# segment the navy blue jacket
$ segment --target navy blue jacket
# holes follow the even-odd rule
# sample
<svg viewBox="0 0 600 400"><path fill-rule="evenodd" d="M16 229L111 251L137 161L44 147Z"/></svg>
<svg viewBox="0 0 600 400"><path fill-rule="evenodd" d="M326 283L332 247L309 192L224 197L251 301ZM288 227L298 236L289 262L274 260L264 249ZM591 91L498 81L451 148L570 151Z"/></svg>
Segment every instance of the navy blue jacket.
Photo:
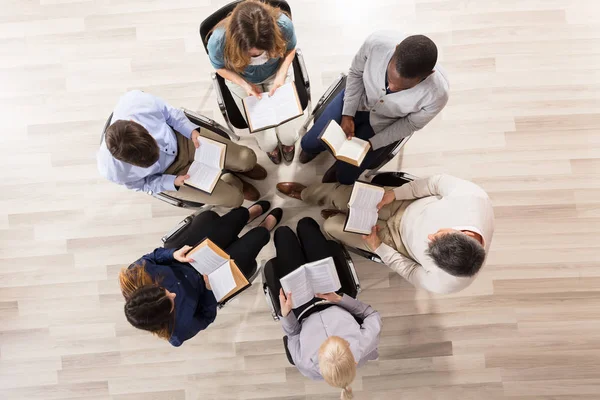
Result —
<svg viewBox="0 0 600 400"><path fill-rule="evenodd" d="M166 288L169 292L176 293L175 302L175 319L174 328L169 341L173 346L179 346L186 340L191 338L204 329L215 320L217 312L217 302L212 291L208 290L201 275L187 263L181 263L173 258L174 249L157 248L155 251L144 256L134 264L144 264L146 270L153 278L159 282L160 286Z"/></svg>

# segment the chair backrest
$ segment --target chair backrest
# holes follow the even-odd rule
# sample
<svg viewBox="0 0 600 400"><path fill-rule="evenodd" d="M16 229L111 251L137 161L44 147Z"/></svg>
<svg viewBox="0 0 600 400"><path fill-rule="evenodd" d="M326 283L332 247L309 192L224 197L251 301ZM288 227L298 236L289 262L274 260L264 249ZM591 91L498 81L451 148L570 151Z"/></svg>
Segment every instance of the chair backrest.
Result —
<svg viewBox="0 0 600 400"><path fill-rule="evenodd" d="M217 24L228 16L238 4L244 0L237 0L222 7L201 22L199 29L200 36L205 49L208 53L207 44L213 29ZM288 3L284 0L262 0L262 1L280 9L285 12L291 17L291 9Z"/></svg>
<svg viewBox="0 0 600 400"><path fill-rule="evenodd" d="M106 122L103 129L101 134L101 138L100 143L102 143L104 139L106 131L110 125L112 120L113 114L114 113L111 113Z"/></svg>

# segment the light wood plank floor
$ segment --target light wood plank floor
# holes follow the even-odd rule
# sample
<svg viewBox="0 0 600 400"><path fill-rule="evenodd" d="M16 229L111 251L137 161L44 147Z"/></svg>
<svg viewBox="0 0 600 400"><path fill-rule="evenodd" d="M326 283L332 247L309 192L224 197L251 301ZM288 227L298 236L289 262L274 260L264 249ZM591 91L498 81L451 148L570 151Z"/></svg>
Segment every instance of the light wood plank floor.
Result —
<svg viewBox="0 0 600 400"><path fill-rule="evenodd" d="M383 27L428 35L436 41L451 81L451 99L443 113L409 142L402 155L385 169L406 171L422 176L445 171L483 185L494 201L497 227L487 265L471 288L452 296L435 296L415 289L383 266L357 259L358 270L364 290L360 298L382 312L384 320L379 360L362 368L354 384L357 399L476 400L596 400L600 394L600 5L597 0L291 0L300 48L304 49L315 101L338 73L345 70L367 34ZM125 320L116 279L119 268L159 245L159 238L187 213L103 180L96 171L95 155L102 126L120 94L136 87L221 121L209 77L211 68L197 33L198 23L226 1L222 0L4 0L0 3L0 114L2 118L0 178L0 399L176 400L209 399L337 399L338 391L303 378L286 360L281 342L282 330L271 318L258 284L223 310L211 328L179 348L131 328ZM259 185L265 197L286 208L285 223L293 224L304 215L318 216L318 210L275 195L275 182L293 179L308 182L318 180L332 159L324 156L301 169L297 163L276 169L269 165L270 178ZM271 243L260 256L267 259L274 251ZM257 148L251 138L242 141Z"/></svg>

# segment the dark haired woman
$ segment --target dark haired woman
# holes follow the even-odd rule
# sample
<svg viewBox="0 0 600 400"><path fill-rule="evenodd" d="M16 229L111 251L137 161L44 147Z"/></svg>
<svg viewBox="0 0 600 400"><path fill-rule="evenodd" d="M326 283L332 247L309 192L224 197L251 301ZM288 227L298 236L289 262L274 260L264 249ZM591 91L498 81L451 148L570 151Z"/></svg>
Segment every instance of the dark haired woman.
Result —
<svg viewBox="0 0 600 400"><path fill-rule="evenodd" d="M259 226L252 229L238 239L239 234L245 225L266 212L270 207L269 201L261 201L248 208L237 208L222 216L210 211L195 216L191 223L165 244L165 248L160 248L144 256L126 269L122 270L119 277L121 289L126 301L124 309L127 320L136 328L146 330L168 341L174 346L179 346L186 340L190 339L214 321L217 311L217 303L206 277L201 276L189 263L191 260L186 254L193 246L208 238L230 255L245 276L249 279L256 269L256 258L259 252L270 241L270 233L281 219L283 211L279 208L273 209Z"/></svg>
<svg viewBox="0 0 600 400"><path fill-rule="evenodd" d="M261 1L253 0L246 0L237 5L231 14L224 19L214 28L207 45L210 61L218 74L224 79L244 117L242 98L249 96L261 97L261 93L268 92L270 96L280 87L286 83L293 81L293 68L290 67L295 56L296 37L291 19L281 10ZM253 133L261 150L266 152L275 165L281 162L280 142L284 159L289 162L294 158L295 144L298 138L294 120L275 128Z"/></svg>

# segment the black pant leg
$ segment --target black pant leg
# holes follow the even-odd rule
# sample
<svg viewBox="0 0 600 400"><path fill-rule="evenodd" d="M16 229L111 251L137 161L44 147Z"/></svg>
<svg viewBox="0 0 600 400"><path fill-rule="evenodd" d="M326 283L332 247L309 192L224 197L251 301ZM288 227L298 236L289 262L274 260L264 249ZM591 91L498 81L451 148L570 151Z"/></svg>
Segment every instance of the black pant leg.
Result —
<svg viewBox="0 0 600 400"><path fill-rule="evenodd" d="M300 242L307 262L314 262L332 256L329 245L318 224L313 218L305 217L298 222L297 231Z"/></svg>
<svg viewBox="0 0 600 400"><path fill-rule="evenodd" d="M212 211L206 211L195 216L190 223L164 243L164 248L174 248L178 249L186 245L192 246L196 245L206 238L209 233L218 223L221 218L218 214Z"/></svg>
<svg viewBox="0 0 600 400"><path fill-rule="evenodd" d="M274 295L278 297L281 288L280 279L301 266L307 262L297 237L295 233L287 226L283 226L276 229L274 236L274 241L277 257L273 266L273 274L272 279L267 279L267 284Z"/></svg>
<svg viewBox="0 0 600 400"><path fill-rule="evenodd" d="M223 250L227 249L233 242L237 240L239 234L247 223L249 217L249 213L247 209L243 207L239 207L230 211L219 219L218 223L212 225L212 228L207 235L208 238Z"/></svg>
<svg viewBox="0 0 600 400"><path fill-rule="evenodd" d="M257 226L235 241L228 247L224 249L234 261L246 278L250 278L256 264L256 259L258 254L261 250L270 240L270 233L266 228Z"/></svg>

